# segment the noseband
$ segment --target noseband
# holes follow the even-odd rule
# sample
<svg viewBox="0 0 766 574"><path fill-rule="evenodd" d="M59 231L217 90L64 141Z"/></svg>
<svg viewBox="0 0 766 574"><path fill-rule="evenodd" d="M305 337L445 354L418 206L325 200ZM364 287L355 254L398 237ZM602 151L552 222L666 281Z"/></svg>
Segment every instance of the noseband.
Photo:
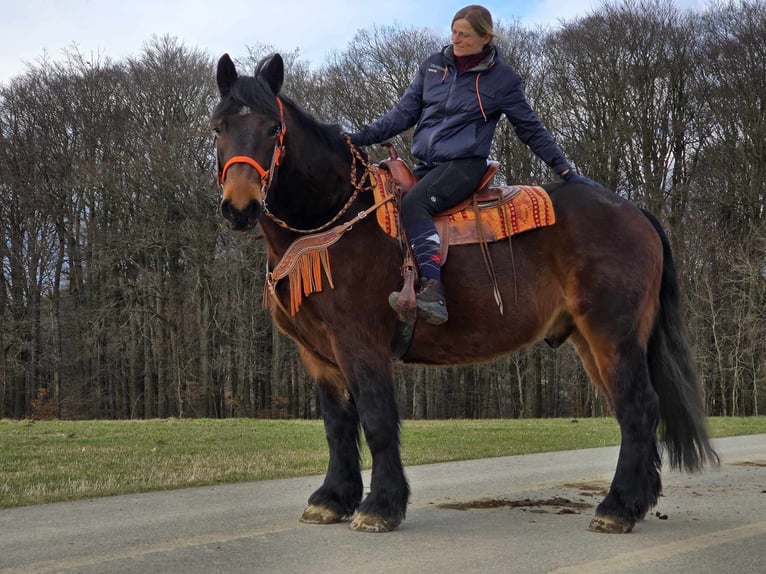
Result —
<svg viewBox="0 0 766 574"><path fill-rule="evenodd" d="M282 100L278 96L276 99L278 105L280 117L280 126L272 155L271 163L269 169L265 170L258 161L248 156L235 156L229 159L224 165L219 177L219 187L223 187L228 169L233 165L241 163L249 165L257 171L261 179L261 185L264 201L269 187L274 178L282 156L285 150L284 145L284 137L287 128L284 119L284 110Z"/></svg>

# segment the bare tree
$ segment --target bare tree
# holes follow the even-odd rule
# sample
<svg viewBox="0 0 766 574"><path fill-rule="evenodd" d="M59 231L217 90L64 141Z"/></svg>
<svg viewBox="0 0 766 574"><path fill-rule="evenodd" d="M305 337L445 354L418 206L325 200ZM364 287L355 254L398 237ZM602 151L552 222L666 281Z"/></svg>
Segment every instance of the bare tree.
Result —
<svg viewBox="0 0 766 574"><path fill-rule="evenodd" d="M218 216L208 116L217 99L213 78L213 58L170 37L152 38L138 55L120 62L85 57L74 48L61 63L41 62L0 88L0 387L0 417L318 416L316 395L293 346L273 325L261 305L265 260L261 243L226 230ZM581 171L659 215L672 239L709 411L716 414L762 414L766 408L766 121L766 6L757 0L713 4L703 13L680 11L670 0L607 3L585 17L564 22L559 29L525 29L518 22L498 23L500 56L517 68L534 109ZM572 350L537 346L487 364L440 369L397 366L400 411L416 418L462 417L603 416L605 405L588 383ZM319 67L309 67L297 50L287 53L286 90L303 108L343 130L356 130L395 106L423 59L449 42L428 29L387 26L363 30ZM552 180L551 172L519 142L507 121L500 122L492 152L509 184ZM247 69L276 48L255 43L240 62ZM410 133L396 139L400 152L409 159Z"/></svg>

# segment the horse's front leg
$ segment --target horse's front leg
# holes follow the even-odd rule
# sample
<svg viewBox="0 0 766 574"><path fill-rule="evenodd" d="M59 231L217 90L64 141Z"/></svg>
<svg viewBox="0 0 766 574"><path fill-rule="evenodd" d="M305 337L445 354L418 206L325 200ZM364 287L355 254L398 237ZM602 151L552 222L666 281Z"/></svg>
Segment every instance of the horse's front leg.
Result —
<svg viewBox="0 0 766 574"><path fill-rule="evenodd" d="M409 486L405 477L400 455L400 421L395 398L391 362L387 356L378 358L357 356L346 370L352 393L355 399L361 423L372 457L372 470L369 494L359 507L351 525L352 530L367 532L386 532L395 529L405 517L409 494Z"/></svg>
<svg viewBox="0 0 766 574"><path fill-rule="evenodd" d="M327 473L323 485L309 497L308 504L300 520L305 523L320 524L328 524L340 522L354 513L362 499L363 487L360 470L359 449L359 420L357 410L353 400L349 400L319 382L319 394L329 452L329 461Z"/></svg>

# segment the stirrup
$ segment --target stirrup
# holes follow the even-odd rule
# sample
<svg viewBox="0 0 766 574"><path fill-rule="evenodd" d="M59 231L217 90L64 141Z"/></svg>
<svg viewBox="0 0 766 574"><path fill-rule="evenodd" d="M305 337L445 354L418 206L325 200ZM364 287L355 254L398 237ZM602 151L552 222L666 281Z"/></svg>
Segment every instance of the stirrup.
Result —
<svg viewBox="0 0 766 574"><path fill-rule="evenodd" d="M398 312L398 310L397 306L400 293L399 291L394 291L389 294L388 301L389 305L393 310Z"/></svg>

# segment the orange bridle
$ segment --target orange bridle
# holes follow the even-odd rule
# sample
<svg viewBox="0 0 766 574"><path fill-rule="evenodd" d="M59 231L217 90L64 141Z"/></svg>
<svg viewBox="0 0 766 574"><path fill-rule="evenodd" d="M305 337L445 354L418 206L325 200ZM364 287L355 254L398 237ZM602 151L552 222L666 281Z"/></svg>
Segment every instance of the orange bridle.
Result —
<svg viewBox="0 0 766 574"><path fill-rule="evenodd" d="M286 132L286 124L284 120L284 108L281 100L278 96L276 99L278 105L280 116L280 127L275 144L269 169L265 170L258 161L248 156L241 155L230 158L224 165L219 178L219 186L223 187L228 169L235 164L243 163L251 166L257 171L261 179L261 187L264 199L285 151L284 144L284 136Z"/></svg>

